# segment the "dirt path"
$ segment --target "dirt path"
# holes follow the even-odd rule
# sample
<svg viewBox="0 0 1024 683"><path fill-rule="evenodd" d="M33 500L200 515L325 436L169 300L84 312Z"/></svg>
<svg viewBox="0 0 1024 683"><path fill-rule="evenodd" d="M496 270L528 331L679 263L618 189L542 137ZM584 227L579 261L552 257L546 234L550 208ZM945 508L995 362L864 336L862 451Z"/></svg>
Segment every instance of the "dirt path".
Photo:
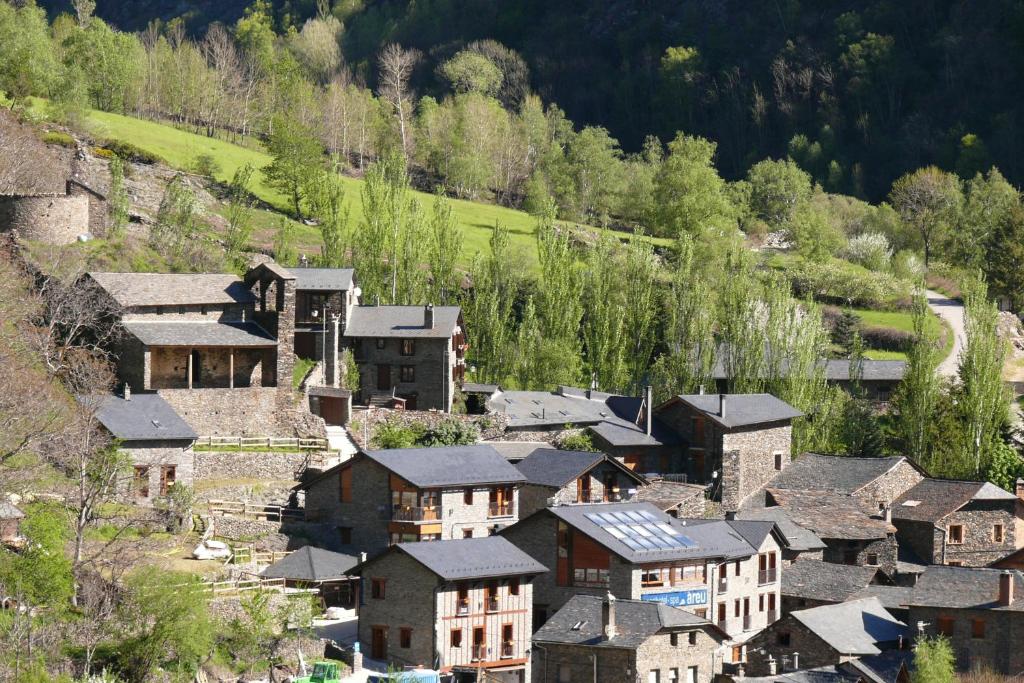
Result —
<svg viewBox="0 0 1024 683"><path fill-rule="evenodd" d="M959 356L964 346L965 335L964 308L960 302L934 291L928 290L927 295L928 304L932 311L948 324L954 336L954 342L950 353L939 365L937 369L940 374L947 377L956 375Z"/></svg>

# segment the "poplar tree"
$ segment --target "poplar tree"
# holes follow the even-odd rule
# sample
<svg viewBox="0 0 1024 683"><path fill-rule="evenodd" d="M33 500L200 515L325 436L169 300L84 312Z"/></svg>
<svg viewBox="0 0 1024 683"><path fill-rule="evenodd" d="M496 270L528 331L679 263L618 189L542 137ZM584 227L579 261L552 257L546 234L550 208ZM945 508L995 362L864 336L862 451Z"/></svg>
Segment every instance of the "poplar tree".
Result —
<svg viewBox="0 0 1024 683"><path fill-rule="evenodd" d="M626 248L623 285L629 299L625 304L625 336L622 343L628 343L626 351L626 362L630 383L634 392L639 394L648 380L656 338L654 327L657 313L658 297L657 281L660 273L660 267L651 244L634 237Z"/></svg>
<svg viewBox="0 0 1024 683"><path fill-rule="evenodd" d="M344 265L350 213L350 207L344 203L344 186L339 176L330 172L320 172L312 183L310 194L311 212L318 222L322 240L320 263L323 267L336 268Z"/></svg>
<svg viewBox="0 0 1024 683"><path fill-rule="evenodd" d="M228 186L227 196L228 202L226 213L227 227L225 238L227 254L230 259L237 261L240 255L248 246L253 231L252 212L253 199L248 189L255 169L249 163L237 168Z"/></svg>
<svg viewBox="0 0 1024 683"><path fill-rule="evenodd" d="M585 362L593 387L605 391L621 390L627 382L627 373L624 338L626 321L626 290L622 285L624 272L616 251L614 238L604 234L590 251L587 263L586 285L583 298L584 308L583 331L585 346Z"/></svg>
<svg viewBox="0 0 1024 683"><path fill-rule="evenodd" d="M764 380L763 374L765 349L764 336L764 327L766 323L764 304L759 298L758 287L752 276L749 259L743 251L736 250L729 253L726 260L725 275L721 287L718 327L721 343L718 350L730 393L755 393L763 390Z"/></svg>
<svg viewBox="0 0 1024 683"><path fill-rule="evenodd" d="M457 269L457 263L463 247L463 232L456 222L451 204L447 197L440 190L435 197L429 224L428 259L431 275L430 300L441 305L449 305L457 300L460 289L461 277Z"/></svg>
<svg viewBox="0 0 1024 683"><path fill-rule="evenodd" d="M913 298L912 315L914 340L908 353L907 370L893 400L893 405L897 413L896 431L902 442L904 453L927 469L930 465L929 426L934 414L939 391L939 381L935 373L939 360L934 337L927 327L928 308L923 289L919 287Z"/></svg>
<svg viewBox="0 0 1024 683"><path fill-rule="evenodd" d="M554 225L553 216L550 212L538 218L536 236L541 273L535 299L540 331L545 339L558 342L567 354L580 355L579 340L580 325L583 314L583 276L567 229Z"/></svg>
<svg viewBox="0 0 1024 683"><path fill-rule="evenodd" d="M109 238L116 239L122 237L128 222L128 211L129 205L128 196L125 186L125 176L124 163L120 157L115 156L111 159L110 166L111 182L109 195L110 221Z"/></svg>
<svg viewBox="0 0 1024 683"><path fill-rule="evenodd" d="M474 360L478 364L480 380L487 382L500 382L510 374L513 359L511 329L513 306L518 283L515 266L511 257L508 230L496 222L489 241L490 251L489 255L476 254L471 269L472 292L464 299L463 307L466 317L467 327L473 331Z"/></svg>

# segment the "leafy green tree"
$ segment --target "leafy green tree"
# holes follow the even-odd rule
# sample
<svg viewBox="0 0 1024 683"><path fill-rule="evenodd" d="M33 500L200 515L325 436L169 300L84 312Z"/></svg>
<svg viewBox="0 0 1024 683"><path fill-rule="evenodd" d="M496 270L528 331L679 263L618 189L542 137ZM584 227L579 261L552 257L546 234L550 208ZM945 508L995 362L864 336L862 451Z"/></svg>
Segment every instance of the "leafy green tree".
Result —
<svg viewBox="0 0 1024 683"><path fill-rule="evenodd" d="M1011 209L995 224L984 245L986 256L984 266L984 271L993 294L1007 297L1014 310L1021 310L1024 305L1024 268L1020 268L1024 260L1024 209L1018 206Z"/></svg>
<svg viewBox="0 0 1024 683"><path fill-rule="evenodd" d="M849 310L844 310L836 321L832 331L832 341L843 350L844 354L848 356L853 353L855 341L858 341L858 330L860 322L858 316Z"/></svg>
<svg viewBox="0 0 1024 683"><path fill-rule="evenodd" d="M456 221L450 201L439 191L435 197L429 221L429 245L427 251L431 275L430 300L441 305L449 305L457 300L461 287L461 276L457 269L458 260L461 255L463 244L463 233Z"/></svg>
<svg viewBox="0 0 1024 683"><path fill-rule="evenodd" d="M145 52L137 36L113 29L100 19L92 18L86 28L69 36L63 47L65 65L77 69L87 80L89 96L93 106L104 111L123 112L130 110L137 102L143 78L142 65L146 63Z"/></svg>
<svg viewBox="0 0 1024 683"><path fill-rule="evenodd" d="M348 237L350 208L344 201L344 186L339 175L324 170L316 175L310 186L309 199L312 215L317 219L322 239L321 255L319 261L323 267L336 268L344 265L346 254L346 241Z"/></svg>
<svg viewBox="0 0 1024 683"><path fill-rule="evenodd" d="M750 209L754 215L765 222L773 230L783 229L790 226L797 211L812 195L812 186L810 176L790 159L782 160L764 159L750 168L747 175L750 191Z"/></svg>
<svg viewBox="0 0 1024 683"><path fill-rule="evenodd" d="M621 255L616 248L616 242L608 234L603 234L587 255L584 295L583 337L585 346L585 365L593 386L603 391L623 391L628 381L628 369L626 363L626 345L622 343L626 335L627 309L626 290L619 284L625 279Z"/></svg>
<svg viewBox="0 0 1024 683"><path fill-rule="evenodd" d="M583 313L583 276L568 228L556 225L549 214L538 219L536 230L537 248L541 271L540 284L534 296L541 335L546 339L562 342L569 348L578 347L580 324Z"/></svg>
<svg viewBox="0 0 1024 683"><path fill-rule="evenodd" d="M648 377L655 345L657 341L656 327L660 293L658 286L661 269L651 243L633 238L626 247L623 268L623 281L625 290L629 293L629 301L625 305L624 336L622 343L626 346L626 363L630 385L635 393L640 393Z"/></svg>
<svg viewBox="0 0 1024 683"><path fill-rule="evenodd" d="M915 243L923 249L926 268L937 248L942 244L957 221L963 198L959 180L955 175L942 171L933 165L904 175L895 181L889 196L890 202L899 215Z"/></svg>
<svg viewBox="0 0 1024 683"><path fill-rule="evenodd" d="M239 260L242 252L249 248L249 243L254 229L252 211L253 199L249 189L254 171L253 165L247 163L237 168L234 173L227 189L227 206L225 216L227 223L227 227L225 235L226 251L229 259L240 265Z"/></svg>
<svg viewBox="0 0 1024 683"><path fill-rule="evenodd" d="M294 215L298 221L303 218L302 205L322 165L323 147L308 127L290 118L275 117L272 132L267 143L267 151L274 160L261 170L268 184L281 192L287 197Z"/></svg>
<svg viewBox="0 0 1024 683"><path fill-rule="evenodd" d="M446 61L439 68L439 73L450 83L453 90L459 93L474 92L489 96L495 95L501 87L503 79L503 72L487 56L476 51L462 50Z"/></svg>
<svg viewBox="0 0 1024 683"><path fill-rule="evenodd" d="M836 227L825 209L810 202L804 202L794 211L789 224L789 234L795 245L798 252L806 258L816 261L825 261L839 250L844 241L841 230Z"/></svg>
<svg viewBox="0 0 1024 683"><path fill-rule="evenodd" d="M198 202L195 193L188 187L183 176L178 173L167 183L157 212L154 224L150 229L149 244L155 251L166 256L173 263L179 262L191 240L195 238L199 230Z"/></svg>
<svg viewBox="0 0 1024 683"><path fill-rule="evenodd" d="M688 136L680 133L668 146L668 155L655 175L653 197L656 233L663 236L676 237L686 234L698 239L724 231L735 225L734 211L727 195L725 181L719 176L714 164L716 144L702 138Z"/></svg>
<svg viewBox="0 0 1024 683"><path fill-rule="evenodd" d="M74 593L74 585L71 560L65 555L64 548L70 537L70 530L62 510L48 504L35 504L26 507L26 517L21 524L21 533L28 540L25 548L19 553L0 548L0 586L4 587L8 595L22 595L25 602L33 608L46 607L58 612L67 607Z"/></svg>
<svg viewBox="0 0 1024 683"><path fill-rule="evenodd" d="M297 256L295 245L294 223L286 218L282 216L279 221L277 229L274 236L273 247L274 257L277 262L283 265L293 264L296 260Z"/></svg>
<svg viewBox="0 0 1024 683"><path fill-rule="evenodd" d="M129 218L128 213L129 203L128 196L125 186L125 174L124 163L119 156L114 156L110 162L111 183L108 198L110 217L110 224L108 236L113 239L117 239L123 236Z"/></svg>
<svg viewBox="0 0 1024 683"><path fill-rule="evenodd" d="M49 31L45 10L32 3L0 3L0 89L10 98L12 107L30 95L46 96L60 74L59 64Z"/></svg>
<svg viewBox="0 0 1024 683"><path fill-rule="evenodd" d="M471 291L465 298L463 305L467 327L473 331L473 359L478 366L481 382L502 382L512 371L515 359L512 342L512 314L522 268L513 257L509 241L508 230L499 224L495 224L489 240L490 252L485 256L478 253L474 258L470 271Z"/></svg>
<svg viewBox="0 0 1024 683"><path fill-rule="evenodd" d="M939 361L934 336L927 325L928 308L923 291L918 291L914 296L912 309L914 341L908 353L907 369L893 399L892 404L896 414L895 427L905 453L928 470L934 472L929 465L931 454L929 434L929 426L933 418L940 389L936 371Z"/></svg>
<svg viewBox="0 0 1024 683"><path fill-rule="evenodd" d="M1014 492L1017 479L1024 476L1024 460L1019 452L1011 446L1005 443L998 443L992 450L985 475L986 480L1010 492Z"/></svg>
<svg viewBox="0 0 1024 683"><path fill-rule="evenodd" d="M571 192L564 196L564 206L568 207L573 215L591 222L606 223L612 207L616 205L622 182L622 154L617 140L612 137L606 129L599 127L587 127L571 137L565 156Z"/></svg>
<svg viewBox="0 0 1024 683"><path fill-rule="evenodd" d="M949 640L941 636L927 637L922 636L917 639L914 648L913 666L910 677L911 683L953 683L957 682L954 654Z"/></svg>
<svg viewBox="0 0 1024 683"><path fill-rule="evenodd" d="M227 643L237 664L252 673L258 663L267 659L271 656L276 638L275 629L278 625L270 603L271 592L252 592L242 597L239 601L241 613L230 620L227 625Z"/></svg>
<svg viewBox="0 0 1024 683"><path fill-rule="evenodd" d="M418 444L425 447L468 445L476 443L480 437L479 431L472 422L450 417L441 421L432 427L418 440Z"/></svg>
<svg viewBox="0 0 1024 683"><path fill-rule="evenodd" d="M999 229L1021 205L1019 192L1003 176L997 169L991 168L985 176L979 173L965 183L965 196L961 218L949 241L950 260L965 268L986 268L990 256L987 252L986 246ZM1001 247L1011 247L1009 241L1000 236L996 238Z"/></svg>
<svg viewBox="0 0 1024 683"><path fill-rule="evenodd" d="M597 452L600 450L593 444L593 439L589 431L585 430L570 430L569 425L565 425L568 433L564 433L558 440L556 444L559 449L566 450L592 452Z"/></svg>

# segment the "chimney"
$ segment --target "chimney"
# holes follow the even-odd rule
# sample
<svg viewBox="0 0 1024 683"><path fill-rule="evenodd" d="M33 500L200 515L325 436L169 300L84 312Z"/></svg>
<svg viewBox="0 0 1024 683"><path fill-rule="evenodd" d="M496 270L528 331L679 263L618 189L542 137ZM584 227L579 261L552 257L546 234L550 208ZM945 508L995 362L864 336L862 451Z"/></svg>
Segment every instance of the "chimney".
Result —
<svg viewBox="0 0 1024 683"><path fill-rule="evenodd" d="M1003 571L1000 575L999 582L998 604L1001 606L1008 606L1013 603L1014 597L1014 583L1013 574L1009 571Z"/></svg>
<svg viewBox="0 0 1024 683"><path fill-rule="evenodd" d="M890 504L886 503L883 509L883 518L886 523L892 523L892 508Z"/></svg>
<svg viewBox="0 0 1024 683"><path fill-rule="evenodd" d="M433 304L428 303L424 309L424 329L433 329L434 325L434 309Z"/></svg>
<svg viewBox="0 0 1024 683"><path fill-rule="evenodd" d="M615 610L615 599L609 590L602 604L602 617L603 635L606 640L612 640L616 635Z"/></svg>
<svg viewBox="0 0 1024 683"><path fill-rule="evenodd" d="M720 402L719 413L719 417L724 419L726 414L726 394L719 394Z"/></svg>
<svg viewBox="0 0 1024 683"><path fill-rule="evenodd" d="M358 558L359 556L359 563L361 564L366 562L367 558L367 553L365 552L360 552Z"/></svg>
<svg viewBox="0 0 1024 683"><path fill-rule="evenodd" d="M1019 499L1024 500L1024 478L1018 478L1015 483L1015 494Z"/></svg>
<svg viewBox="0 0 1024 683"><path fill-rule="evenodd" d="M799 653L795 651L792 655L792 670L799 670Z"/></svg>
<svg viewBox="0 0 1024 683"><path fill-rule="evenodd" d="M124 385L123 393L123 397L125 401L131 401L131 393L130 384L126 382Z"/></svg>
<svg viewBox="0 0 1024 683"><path fill-rule="evenodd" d="M704 395L705 393L705 388L703 384L702 383L699 387L699 395Z"/></svg>
<svg viewBox="0 0 1024 683"><path fill-rule="evenodd" d="M651 435L652 431L653 410L652 406L653 396L653 390L651 385L647 385L645 388L645 431L647 435Z"/></svg>
<svg viewBox="0 0 1024 683"><path fill-rule="evenodd" d="M777 660L773 659L775 658L769 654L767 661L767 668L769 676L773 676L777 675L778 671Z"/></svg>

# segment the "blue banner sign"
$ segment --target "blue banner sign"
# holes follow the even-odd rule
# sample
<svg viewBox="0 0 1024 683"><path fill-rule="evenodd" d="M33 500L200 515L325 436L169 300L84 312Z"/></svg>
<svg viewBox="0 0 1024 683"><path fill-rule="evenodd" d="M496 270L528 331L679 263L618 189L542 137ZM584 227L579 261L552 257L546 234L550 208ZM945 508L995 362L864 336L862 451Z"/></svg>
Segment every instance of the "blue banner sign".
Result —
<svg viewBox="0 0 1024 683"><path fill-rule="evenodd" d="M693 590L662 593L646 593L641 595L641 600L660 602L672 607L682 607L707 604L708 600L708 592L706 588Z"/></svg>

